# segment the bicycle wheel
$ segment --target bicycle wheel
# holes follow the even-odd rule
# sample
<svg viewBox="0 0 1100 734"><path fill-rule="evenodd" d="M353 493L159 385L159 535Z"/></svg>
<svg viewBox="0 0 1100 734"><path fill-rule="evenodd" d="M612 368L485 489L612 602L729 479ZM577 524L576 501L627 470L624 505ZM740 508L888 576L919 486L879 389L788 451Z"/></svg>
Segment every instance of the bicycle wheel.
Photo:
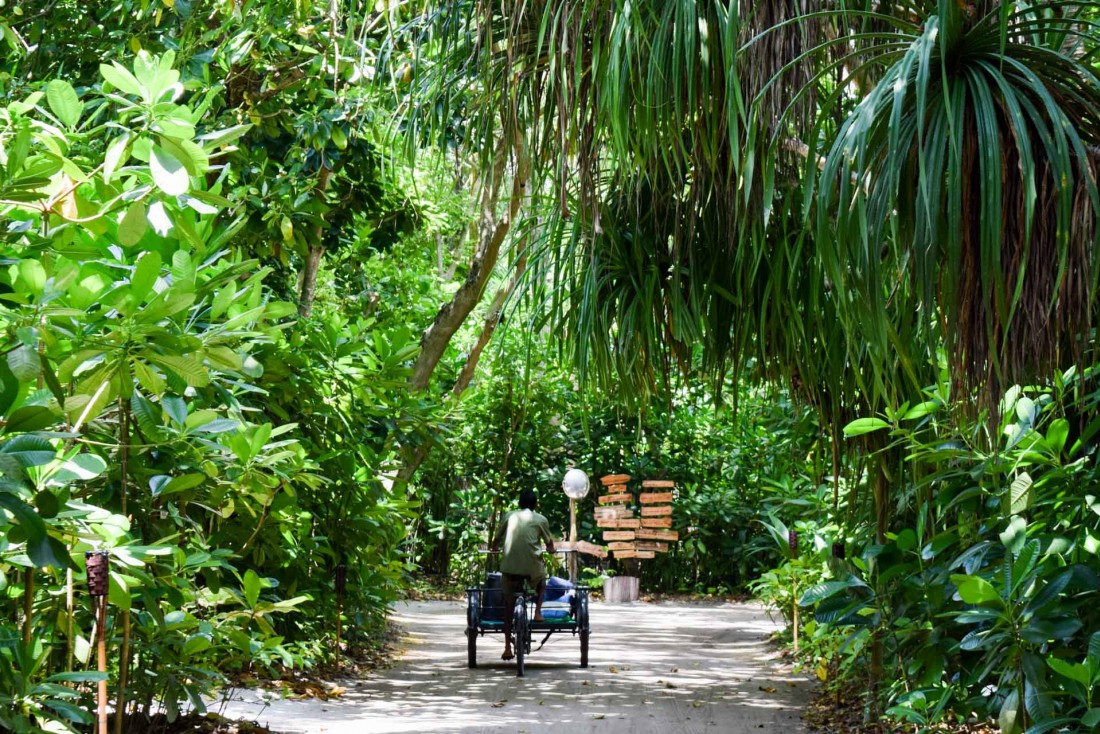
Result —
<svg viewBox="0 0 1100 734"><path fill-rule="evenodd" d="M468 590L467 625L465 632L468 639L468 668L476 668L476 648L477 644L476 639L478 634L480 622L480 609L481 597L480 590Z"/></svg>
<svg viewBox="0 0 1100 734"><path fill-rule="evenodd" d="M580 644L580 668L588 668L590 630L589 621L588 596L586 592L582 592L578 600L578 613L577 618L579 630Z"/></svg>
<svg viewBox="0 0 1100 734"><path fill-rule="evenodd" d="M525 677L525 661L528 643L527 639L529 632L527 620L526 601L521 593L517 598L513 613L513 632L515 636L513 649L516 657L517 667L517 677Z"/></svg>

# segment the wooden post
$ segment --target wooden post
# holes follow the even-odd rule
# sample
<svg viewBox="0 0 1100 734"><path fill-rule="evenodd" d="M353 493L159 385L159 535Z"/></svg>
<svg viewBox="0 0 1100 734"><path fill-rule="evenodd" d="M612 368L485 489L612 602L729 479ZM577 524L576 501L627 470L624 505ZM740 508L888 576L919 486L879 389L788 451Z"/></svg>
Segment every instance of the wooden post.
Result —
<svg viewBox="0 0 1100 734"><path fill-rule="evenodd" d="M107 700L108 696L106 675L107 669L107 663L105 633L107 618L107 596L95 597L95 603L97 607L96 637L97 641L97 671L105 676L97 684L97 734L104 734L108 733L107 714ZM116 711L116 716L121 715Z"/></svg>
<svg viewBox="0 0 1100 734"><path fill-rule="evenodd" d="M568 569L570 582L576 584L578 573L577 552L575 548L577 540L576 500L570 496L569 502L570 512L570 529L569 540L574 549L568 552Z"/></svg>
<svg viewBox="0 0 1100 734"><path fill-rule="evenodd" d="M106 673L107 669L106 644L107 599L109 587L109 578L108 555L106 551L90 551L85 553L85 558L89 593L95 605L96 615L97 670L104 676L97 684L97 723L96 734L107 734L107 686ZM116 717L122 713L116 709Z"/></svg>
<svg viewBox="0 0 1100 734"><path fill-rule="evenodd" d="M792 615L793 649L796 654L799 650L799 617L797 587L797 572L793 565L798 556L798 536L797 531L789 530L788 537L792 563Z"/></svg>

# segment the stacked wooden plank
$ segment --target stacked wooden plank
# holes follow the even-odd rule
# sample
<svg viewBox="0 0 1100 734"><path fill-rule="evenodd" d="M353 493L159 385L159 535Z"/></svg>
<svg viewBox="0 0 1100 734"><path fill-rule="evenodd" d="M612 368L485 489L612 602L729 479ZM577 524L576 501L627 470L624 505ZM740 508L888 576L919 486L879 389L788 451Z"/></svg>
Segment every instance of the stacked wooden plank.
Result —
<svg viewBox="0 0 1100 734"><path fill-rule="evenodd" d="M642 490L639 496L641 507L641 526L636 534L636 546L639 553L646 553L649 558L656 553L668 551L668 543L678 541L678 532L671 530L675 482L668 480L651 480L642 481Z"/></svg>
<svg viewBox="0 0 1100 734"><path fill-rule="evenodd" d="M669 480L644 480L638 500L641 506L639 518L632 507L634 498L627 485L632 477L624 474L614 474L600 478L605 493L598 498L598 504L594 511L597 527L603 529L603 540L608 543L608 549L617 559L632 558L646 559L654 558L656 553L668 551L669 543L678 541L678 533L672 529L672 506L675 483Z"/></svg>
<svg viewBox="0 0 1100 734"><path fill-rule="evenodd" d="M603 540L608 543L608 549L618 558L636 557L634 545L637 530L641 525L640 519L636 517L632 505L634 499L627 486L631 476L623 474L613 474L600 478L605 493L597 499L598 505L595 509L595 515L598 527L603 528Z"/></svg>

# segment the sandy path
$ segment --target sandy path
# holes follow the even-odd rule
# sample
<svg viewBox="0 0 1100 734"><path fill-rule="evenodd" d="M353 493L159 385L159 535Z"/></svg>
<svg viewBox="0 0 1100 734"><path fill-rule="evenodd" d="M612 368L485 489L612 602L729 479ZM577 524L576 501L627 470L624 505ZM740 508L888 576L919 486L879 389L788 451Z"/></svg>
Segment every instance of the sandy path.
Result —
<svg viewBox="0 0 1100 734"><path fill-rule="evenodd" d="M760 607L752 605L593 604L589 669L579 669L579 640L568 635L554 635L543 649L529 655L526 678L516 678L514 666L498 659L504 643L499 635L478 638L478 669L466 668L465 605L451 602L418 602L399 606L395 620L407 630L406 647L395 666L358 681L344 682L348 692L336 701L277 700L264 707L259 692L246 691L226 708L225 715L253 719L283 733L384 734L403 732L528 732L632 734L778 732L797 734L806 730L798 715L813 687L805 677L792 675L765 640L776 627Z"/></svg>

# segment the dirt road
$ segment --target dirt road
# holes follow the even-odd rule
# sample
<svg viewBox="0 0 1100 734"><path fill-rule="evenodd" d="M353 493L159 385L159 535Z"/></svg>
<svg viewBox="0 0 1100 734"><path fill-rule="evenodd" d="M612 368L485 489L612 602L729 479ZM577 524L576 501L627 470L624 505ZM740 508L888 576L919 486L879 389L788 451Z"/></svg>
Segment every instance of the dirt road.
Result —
<svg viewBox="0 0 1100 734"><path fill-rule="evenodd" d="M478 669L467 669L464 604L449 602L418 602L399 606L395 619L407 632L405 647L396 665L359 681L343 682L348 691L337 700L276 700L265 706L260 692L246 691L228 706L225 715L252 719L288 734L372 734L450 732L465 734L492 732L642 734L779 732L797 734L806 730L798 714L810 696L811 683L779 662L765 639L776 627L759 606L739 604L703 605L666 604L592 605L590 668L580 669L578 639L560 634L529 656L526 678L516 679L514 665L499 660L503 645L499 636L479 638Z"/></svg>

